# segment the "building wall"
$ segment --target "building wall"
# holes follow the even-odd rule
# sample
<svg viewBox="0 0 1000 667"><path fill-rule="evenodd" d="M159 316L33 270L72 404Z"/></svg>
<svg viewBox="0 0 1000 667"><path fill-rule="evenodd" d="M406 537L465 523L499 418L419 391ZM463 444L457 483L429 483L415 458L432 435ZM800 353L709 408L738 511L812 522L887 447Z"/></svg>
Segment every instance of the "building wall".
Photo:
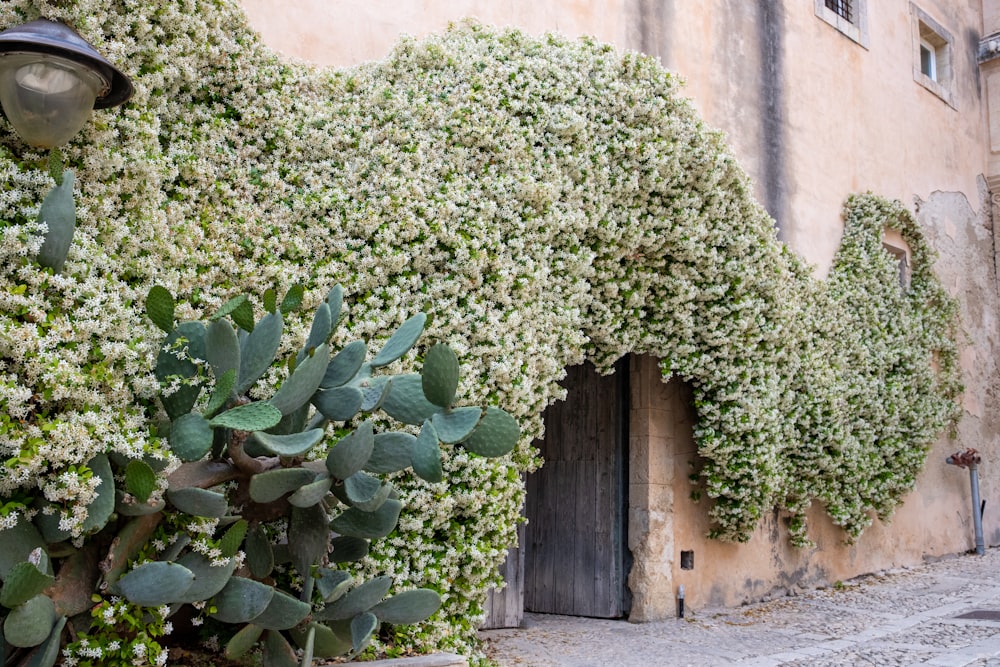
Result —
<svg viewBox="0 0 1000 667"><path fill-rule="evenodd" d="M289 56L324 65L347 66L383 57L403 33L418 36L445 29L449 23L469 17L491 24L515 26L536 34L554 30L571 36L589 34L623 48L649 52L686 79L688 94L710 124L725 131L745 169L757 180L759 198L779 221L787 241L824 274L841 238L840 209L848 193L869 190L910 203L914 195L926 198L936 190L961 192L971 201L977 201L976 176L984 172L985 114L975 54L984 25L978 0L921 0L918 6L951 33L955 42L954 107L914 82L910 3L868 1L868 45L863 47L817 17L813 0L760 0L756 2L657 0L507 0L502 2L403 0L288 0L279 7L266 0L241 0L253 25L270 45Z"/></svg>
<svg viewBox="0 0 1000 667"><path fill-rule="evenodd" d="M688 474L696 455L690 433L691 415L682 386L659 384L654 360L638 361L633 379L630 547L637 560L630 578L634 620L645 620L673 615L676 585L685 584L688 606L738 602L969 549L973 544L967 472L943 464L947 454L972 446L984 453L982 478L987 544L1000 544L1000 474L993 471L1000 454L997 358L998 354L996 250L989 183L1000 183L1000 120L1000 59L981 68L977 58L981 37L1000 31L1000 0L867 1L866 36L861 45L819 17L816 0L702 0L527 0L430 2L426 0L240 0L266 43L288 56L324 65L346 66L383 57L402 34L421 36L468 16L490 24L516 26L535 34L553 30L570 35L590 34L621 47L650 53L687 80L687 92L708 123L725 131L742 165L756 181L758 197L777 220L781 237L825 276L842 235L841 206L849 193L870 190L910 205L940 256L935 269L962 304L966 413L956 435L936 443L914 491L889 524L877 523L854 545L844 545L842 533L816 508L812 521L815 550L793 550L785 544L781 515L767 518L748 545L728 545L706 540L705 507L692 504ZM952 82L944 99L915 80L915 15L951 38ZM680 569L679 553L694 551L694 569Z"/></svg>

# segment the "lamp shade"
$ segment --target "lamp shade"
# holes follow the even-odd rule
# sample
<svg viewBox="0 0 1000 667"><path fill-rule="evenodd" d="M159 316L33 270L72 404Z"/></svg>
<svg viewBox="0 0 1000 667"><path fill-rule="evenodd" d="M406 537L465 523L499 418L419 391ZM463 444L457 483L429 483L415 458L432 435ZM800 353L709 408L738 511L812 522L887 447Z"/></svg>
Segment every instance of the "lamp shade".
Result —
<svg viewBox="0 0 1000 667"><path fill-rule="evenodd" d="M54 56L34 54L8 54L0 59L0 104L12 125L26 143L43 148L51 148L68 142L90 118L98 92L104 88L104 81L90 70L68 60Z"/></svg>
<svg viewBox="0 0 1000 667"><path fill-rule="evenodd" d="M45 19L38 20L0 32L0 103L5 114L23 140L32 145L49 148L66 143L79 131L89 118L92 109L109 107L128 101L134 89L129 79L102 56L78 34L63 24Z"/></svg>

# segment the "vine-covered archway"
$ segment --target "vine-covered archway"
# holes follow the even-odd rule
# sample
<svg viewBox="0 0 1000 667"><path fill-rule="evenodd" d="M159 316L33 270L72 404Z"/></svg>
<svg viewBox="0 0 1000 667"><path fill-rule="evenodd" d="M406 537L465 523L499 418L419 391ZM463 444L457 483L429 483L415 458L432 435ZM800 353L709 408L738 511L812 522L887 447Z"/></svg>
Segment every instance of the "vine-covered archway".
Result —
<svg viewBox="0 0 1000 667"><path fill-rule="evenodd" d="M101 450L132 457L166 449L149 426L156 420L152 363L160 337L141 313L141 299L155 282L193 304L184 317L209 312L233 294L302 283L311 307L337 282L349 295L350 317L340 336L384 337L415 311L429 312L428 339L449 341L463 361L463 396L499 404L522 420L524 441L511 460L499 463L455 451L446 464L451 488L411 481L399 529L367 566L442 592L446 603L437 623L411 633L410 641L464 646L473 634L483 597L514 534L523 494L519 473L538 464L528 443L541 432L541 412L560 395L562 369L588 359L605 368L628 351L658 356L665 376L680 375L693 385L699 421L696 433L718 538L745 540L764 511L777 504L799 515L816 498L852 536L863 530L873 512L888 513L912 484L929 443L954 417L958 385L952 329L954 306L930 271L930 254L913 219L901 206L866 194L847 203L845 241L830 279L820 282L776 237L722 135L705 127L681 92L679 80L650 58L594 43L465 25L422 41L405 40L383 61L348 70L315 70L283 62L260 45L233 1L11 1L0 6L0 28L42 15L67 21L135 77L136 97L122 112L103 113L64 153L78 175L79 226L64 273L55 277L31 261L43 236L33 217L50 182L44 159L6 132L0 139L0 450L8 462L0 476L6 523L16 522L34 488L65 507L68 525L81 523L95 486L79 465ZM910 290L900 291L891 258L880 248L884 226L900 229L913 252L914 271ZM292 322L303 339L308 322Z"/></svg>

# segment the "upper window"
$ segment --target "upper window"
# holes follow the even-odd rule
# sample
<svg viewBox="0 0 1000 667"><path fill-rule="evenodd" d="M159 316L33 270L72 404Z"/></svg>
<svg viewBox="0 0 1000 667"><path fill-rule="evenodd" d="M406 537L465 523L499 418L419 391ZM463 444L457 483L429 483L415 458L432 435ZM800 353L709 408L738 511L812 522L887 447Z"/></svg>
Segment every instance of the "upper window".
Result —
<svg viewBox="0 0 1000 667"><path fill-rule="evenodd" d="M851 6L852 2L849 0L825 0L825 6L841 17L853 23L852 19Z"/></svg>
<svg viewBox="0 0 1000 667"><path fill-rule="evenodd" d="M869 43L867 16L867 0L814 0L816 16L828 23L849 38L867 48Z"/></svg>
<svg viewBox="0 0 1000 667"><path fill-rule="evenodd" d="M951 34L925 12L911 2L910 6L911 12L913 51L913 72L914 80L949 104L954 107L952 52L953 39Z"/></svg>

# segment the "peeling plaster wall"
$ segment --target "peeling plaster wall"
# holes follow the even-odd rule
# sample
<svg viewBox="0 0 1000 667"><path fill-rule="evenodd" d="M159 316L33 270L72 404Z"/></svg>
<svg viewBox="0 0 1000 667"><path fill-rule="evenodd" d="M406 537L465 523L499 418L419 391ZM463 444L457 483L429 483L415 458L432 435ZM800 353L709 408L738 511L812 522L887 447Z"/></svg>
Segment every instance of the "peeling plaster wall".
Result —
<svg viewBox="0 0 1000 667"><path fill-rule="evenodd" d="M984 454L981 476L987 544L1000 545L1000 424L998 420L998 297L992 207L982 175L990 173L990 140L986 98L975 54L981 34L1000 31L1000 0L920 0L914 5L953 35L954 77L951 105L914 81L913 21L909 2L867 2L868 44L863 47L817 17L810 0L707 0L697 3L668 0L505 0L496 2L408 0L287 0L279 4L262 0L240 0L266 42L289 57L342 67L384 56L403 33L418 36L444 29L448 23L470 16L488 24L516 26L531 33L589 34L620 47L649 53L687 80L686 91L709 124L724 130L739 159L757 184L757 196L779 222L781 238L815 267L818 277L826 274L842 235L841 206L849 193L869 190L910 204L940 257L934 268L961 302L964 345L965 415L954 438L944 438L934 446L916 488L888 525L876 522L855 545L844 545L844 535L815 506L810 520L816 549L794 550L787 545L782 515L767 516L748 545L729 545L707 540L706 505L692 503L689 476L697 455L690 435L694 416L683 384L660 384L654 359L636 359L632 379L629 545L636 560L629 579L635 621L674 616L676 585L685 584L688 605L734 604L964 550L973 547L968 473L942 463L948 454L971 446ZM680 550L694 551L694 570L680 570Z"/></svg>

